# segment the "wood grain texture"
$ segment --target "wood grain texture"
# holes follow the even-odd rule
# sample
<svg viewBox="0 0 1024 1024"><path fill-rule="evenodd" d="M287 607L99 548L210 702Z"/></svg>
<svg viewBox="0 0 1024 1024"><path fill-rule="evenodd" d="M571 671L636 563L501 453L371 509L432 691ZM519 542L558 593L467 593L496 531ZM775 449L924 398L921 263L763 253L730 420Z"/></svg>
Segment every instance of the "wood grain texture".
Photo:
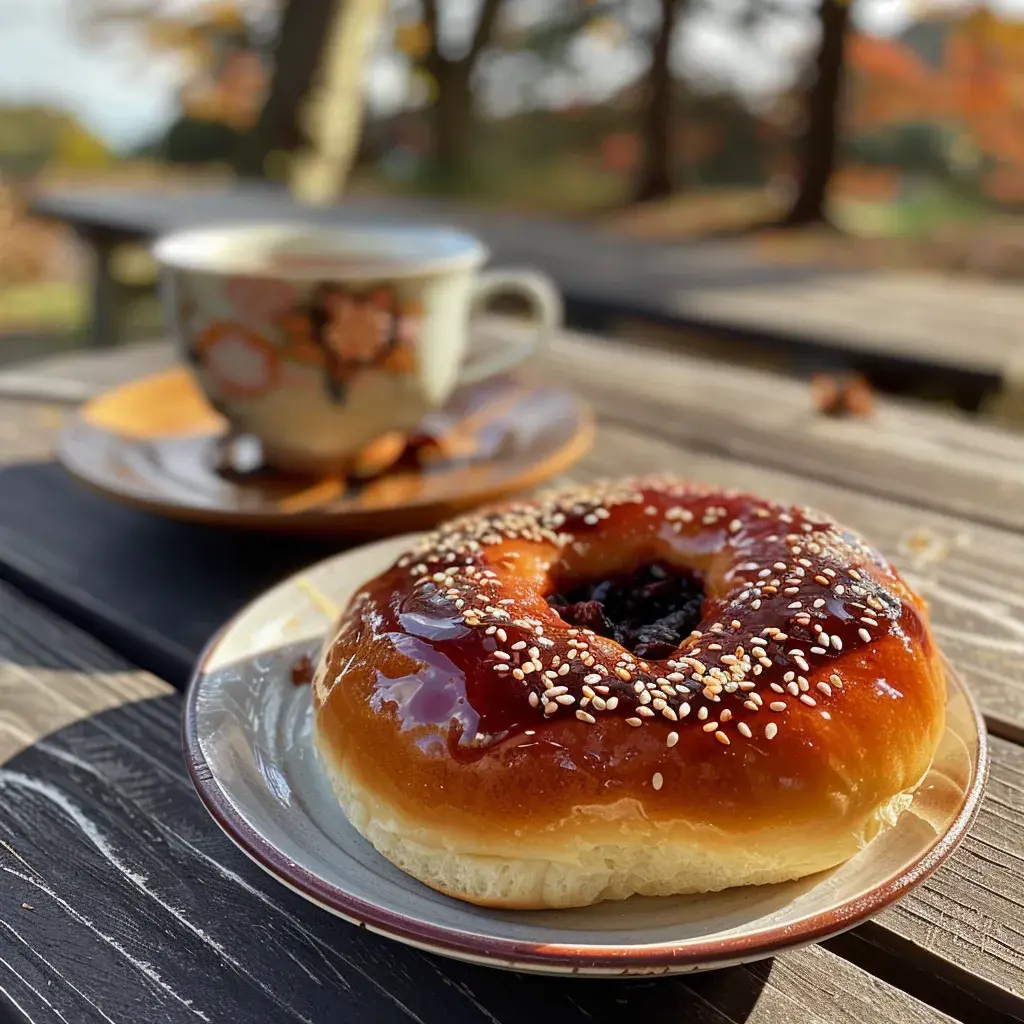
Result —
<svg viewBox="0 0 1024 1024"><path fill-rule="evenodd" d="M449 1021L514 1022L551 1016L568 1021L691 1021L700 1024L875 1023L930 1024L951 1019L818 947L710 975L632 982L584 981L520 976L448 961L401 946L325 914L267 877L219 832L192 793L177 744L181 700L174 694L119 706L55 732L0 766L0 993L24 1020L48 1024L256 1021ZM118 673L141 677L95 641L0 586L0 664L44 679L92 666L97 687Z"/></svg>
<svg viewBox="0 0 1024 1024"><path fill-rule="evenodd" d="M832 419L814 412L807 382L757 370L717 363L566 332L544 358L553 378L576 388L593 402L602 420L636 428L648 434L699 449L741 459L1010 528L1024 529L1024 436L972 419L967 415L879 397L877 412L869 419Z"/></svg>
<svg viewBox="0 0 1024 1024"><path fill-rule="evenodd" d="M0 466L50 458L54 440L62 422L63 410L54 404L0 398Z"/></svg>
<svg viewBox="0 0 1024 1024"><path fill-rule="evenodd" d="M704 450L850 486L995 525L1024 530L1024 436L954 412L879 397L877 412L870 420L832 419L814 413L807 383L776 374L572 332L563 332L540 362L543 377L579 391L593 402L601 418ZM98 354L55 357L0 372L0 395L22 394L57 401L86 398L109 387L161 370L174 363L174 350L168 342L149 342ZM495 317L481 327L486 336L513 336L520 329Z"/></svg>
<svg viewBox="0 0 1024 1024"><path fill-rule="evenodd" d="M10 588L0 586L0 618L4 626L0 635L0 764L49 733L110 708L171 692L170 686L149 675L129 670L105 648L83 635L80 642L69 648L63 646L65 631L57 620L42 616L25 616L22 612L24 601ZM40 657L40 651L51 651L47 658Z"/></svg>
<svg viewBox="0 0 1024 1024"><path fill-rule="evenodd" d="M920 272L887 270L883 273L825 273L808 282L754 284L687 294L677 299L680 312L726 325L767 330L851 350L883 355L896 353L928 363L1001 374L1019 347L1019 323L1024 311L1020 290L1012 283Z"/></svg>
<svg viewBox="0 0 1024 1024"><path fill-rule="evenodd" d="M914 947L901 952L915 960L934 955L957 967L957 982L970 989L974 979L985 979L977 993L992 1009L1019 1014L1024 1010L1024 925L1021 908L1024 897L1024 748L993 737L990 777L982 812L958 851L928 882L881 915L868 931L875 941L884 943L889 935L897 935Z"/></svg>
<svg viewBox="0 0 1024 1024"><path fill-rule="evenodd" d="M143 342L98 352L79 352L49 357L0 369L0 397L33 398L71 403L80 402L107 388L141 377L173 365L175 360L173 344L162 339L157 341Z"/></svg>

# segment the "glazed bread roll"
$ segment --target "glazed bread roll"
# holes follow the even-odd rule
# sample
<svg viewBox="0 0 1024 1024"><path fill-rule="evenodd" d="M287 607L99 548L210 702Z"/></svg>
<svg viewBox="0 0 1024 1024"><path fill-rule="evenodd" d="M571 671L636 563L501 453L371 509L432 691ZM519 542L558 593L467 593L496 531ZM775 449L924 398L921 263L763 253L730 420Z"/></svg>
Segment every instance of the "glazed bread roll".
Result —
<svg viewBox="0 0 1024 1024"><path fill-rule="evenodd" d="M897 821L929 767L944 727L945 681L923 604L884 558L821 513L665 478L648 478L569 489L459 518L417 541L414 548L355 594L314 678L315 737L342 809L354 827L395 865L441 892L479 904L510 908L572 907L638 894L690 893L793 879L837 865Z"/></svg>

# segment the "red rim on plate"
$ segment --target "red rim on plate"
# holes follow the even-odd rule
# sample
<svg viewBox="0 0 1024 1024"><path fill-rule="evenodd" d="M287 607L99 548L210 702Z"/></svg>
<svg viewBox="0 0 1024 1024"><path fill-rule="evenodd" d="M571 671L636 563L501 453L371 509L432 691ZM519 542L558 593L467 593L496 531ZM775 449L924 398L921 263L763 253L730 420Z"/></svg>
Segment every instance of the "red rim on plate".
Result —
<svg viewBox="0 0 1024 1024"><path fill-rule="evenodd" d="M469 960L543 969L568 974L598 971L641 974L750 961L809 944L854 927L890 905L932 874L956 849L978 814L989 767L989 752L984 721L972 695L950 663L944 659L945 671L957 680L977 730L974 771L958 812L946 831L919 858L860 897L788 924L747 935L676 944L599 946L535 943L480 935L412 919L360 899L298 865L265 839L237 812L204 758L197 731L196 711L205 665L225 632L235 623L233 618L207 645L187 690L183 726L183 741L188 769L198 795L217 824L241 850L277 880L344 919L385 936L431 951Z"/></svg>

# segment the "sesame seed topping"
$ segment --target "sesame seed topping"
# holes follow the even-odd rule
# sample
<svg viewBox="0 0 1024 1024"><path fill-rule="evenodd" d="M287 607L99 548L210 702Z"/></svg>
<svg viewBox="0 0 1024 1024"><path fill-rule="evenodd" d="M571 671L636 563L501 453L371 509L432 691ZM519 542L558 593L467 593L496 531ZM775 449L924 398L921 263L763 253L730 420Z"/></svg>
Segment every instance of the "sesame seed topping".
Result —
<svg viewBox="0 0 1024 1024"><path fill-rule="evenodd" d="M777 725L773 722L770 722L765 725L764 734L766 739L771 740L777 735L778 729Z"/></svg>
<svg viewBox="0 0 1024 1024"><path fill-rule="evenodd" d="M668 734L666 741L667 748L672 748L678 743L679 737L678 732L673 731Z"/></svg>
<svg viewBox="0 0 1024 1024"><path fill-rule="evenodd" d="M663 777L661 773L657 772L652 775L652 786L655 791L660 791L664 783Z"/></svg>
<svg viewBox="0 0 1024 1024"><path fill-rule="evenodd" d="M774 701L769 704L769 707L772 711L779 712L785 711L787 706L784 701Z"/></svg>
<svg viewBox="0 0 1024 1024"><path fill-rule="evenodd" d="M575 713L576 718L589 724L595 724L596 720L593 715L581 709L577 709Z"/></svg>
<svg viewBox="0 0 1024 1024"><path fill-rule="evenodd" d="M744 722L740 722L737 724L737 728L741 735L748 739L752 737L752 733L748 725Z"/></svg>
<svg viewBox="0 0 1024 1024"><path fill-rule="evenodd" d="M717 740L724 745L730 745L730 741L727 735L724 731L716 731L714 735Z"/></svg>
<svg viewBox="0 0 1024 1024"><path fill-rule="evenodd" d="M870 633L864 627L860 627L858 631L859 637L866 643L871 643L871 638Z"/></svg>

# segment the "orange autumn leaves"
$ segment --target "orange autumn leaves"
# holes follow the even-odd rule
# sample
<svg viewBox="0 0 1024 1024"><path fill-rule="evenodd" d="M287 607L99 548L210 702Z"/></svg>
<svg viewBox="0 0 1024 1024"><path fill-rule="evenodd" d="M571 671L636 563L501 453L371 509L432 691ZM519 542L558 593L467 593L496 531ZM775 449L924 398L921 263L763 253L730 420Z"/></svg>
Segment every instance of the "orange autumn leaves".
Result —
<svg viewBox="0 0 1024 1024"><path fill-rule="evenodd" d="M307 301L301 301L295 289L287 283L235 277L225 284L225 294L239 318L213 321L200 333L195 346L196 357L227 395L254 399L275 389L289 365L321 370L325 389L336 400L343 400L349 382L360 371L371 367L387 372L405 374L415 371L415 346L422 312L418 302L401 301L391 288L380 286L363 293L336 285L319 285Z"/></svg>

